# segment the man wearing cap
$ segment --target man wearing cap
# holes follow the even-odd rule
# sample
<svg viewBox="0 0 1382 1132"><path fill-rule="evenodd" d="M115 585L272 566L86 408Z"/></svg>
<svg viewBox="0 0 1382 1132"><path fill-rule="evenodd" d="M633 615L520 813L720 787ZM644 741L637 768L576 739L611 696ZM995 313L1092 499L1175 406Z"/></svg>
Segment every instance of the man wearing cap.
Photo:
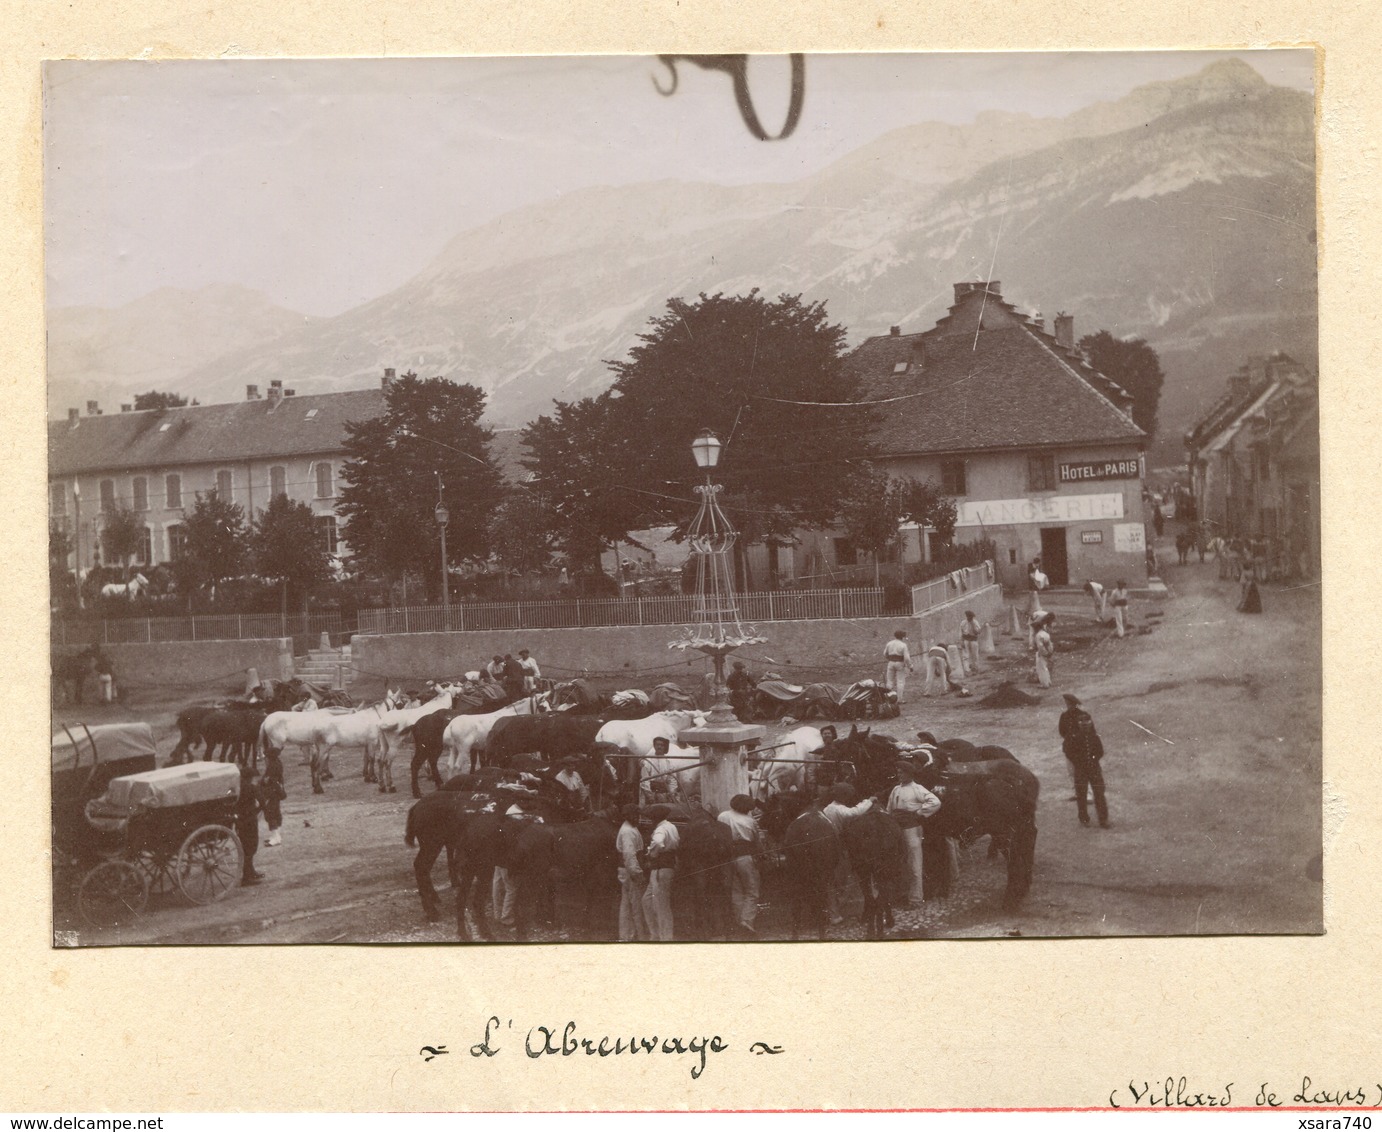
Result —
<svg viewBox="0 0 1382 1132"><path fill-rule="evenodd" d="M960 630L962 656L965 668L971 673L977 673L980 667L979 660L979 642L982 627L973 610L966 610Z"/></svg>
<svg viewBox="0 0 1382 1132"><path fill-rule="evenodd" d="M917 772L914 763L904 760L897 764L899 783L890 794L886 809L902 828L906 845L911 881L909 900L912 905L920 905L924 899L923 876L923 820L930 817L940 809L942 801L917 781Z"/></svg>
<svg viewBox="0 0 1382 1132"><path fill-rule="evenodd" d="M1090 825L1087 804L1087 793L1092 786L1096 812L1101 828L1108 828L1110 823L1105 795L1105 785L1100 763L1104 753L1102 742L1095 729L1091 716L1081 708L1079 698L1065 693L1066 709L1059 719L1059 731L1063 740L1063 750L1073 769L1079 822L1083 825Z"/></svg>
<svg viewBox="0 0 1382 1132"><path fill-rule="evenodd" d="M905 703L906 674L912 671L912 661L906 641L906 630L896 630L892 640L885 645L885 687L896 694L898 703Z"/></svg>
<svg viewBox="0 0 1382 1132"><path fill-rule="evenodd" d="M558 761L559 770L552 780L566 790L567 808L574 812L582 812L586 807L589 797L589 790L578 770L579 760L574 756L567 756Z"/></svg>
<svg viewBox="0 0 1382 1132"><path fill-rule="evenodd" d="M636 805L630 804L623 807L621 814L623 821L616 836L616 851L619 858L618 877L621 889L619 916L619 938L621 942L646 941L649 937L648 924L643 911L643 898L648 880L639 859L644 850L644 840L638 827L639 811Z"/></svg>
<svg viewBox="0 0 1382 1132"><path fill-rule="evenodd" d="M677 828L670 820L671 808L665 805L656 805L649 810L649 816L656 824L648 845L647 856L649 879L642 903L651 939L658 941L673 941L674 935L671 888L675 877L680 837Z"/></svg>
<svg viewBox="0 0 1382 1132"><path fill-rule="evenodd" d="M761 846L761 835L758 824L753 815L754 801L748 794L736 794L730 801L730 808L718 815L718 821L729 827L732 836L731 889L731 900L738 925L748 936L756 935L755 927L760 889L760 879L756 856Z"/></svg>
<svg viewBox="0 0 1382 1132"><path fill-rule="evenodd" d="M873 806L873 798L867 798L855 805L857 794L854 786L847 782L837 782L828 790L830 800L822 810L822 814L831 824L837 835L842 837L843 829L848 822L869 811ZM848 882L849 864L841 842L840 858L827 895L827 901L832 924L842 923L842 916L839 909L841 897Z"/></svg>
<svg viewBox="0 0 1382 1132"><path fill-rule="evenodd" d="M530 695L537 691L537 680L541 678L540 669L535 659L530 656L529 649L519 649L519 665L523 675L523 687L524 693Z"/></svg>
<svg viewBox="0 0 1382 1132"><path fill-rule="evenodd" d="M678 781L675 775L676 765L669 756L670 742L667 738L660 736L654 738L652 754L640 761L641 794L648 800L665 802L669 800L678 786Z"/></svg>

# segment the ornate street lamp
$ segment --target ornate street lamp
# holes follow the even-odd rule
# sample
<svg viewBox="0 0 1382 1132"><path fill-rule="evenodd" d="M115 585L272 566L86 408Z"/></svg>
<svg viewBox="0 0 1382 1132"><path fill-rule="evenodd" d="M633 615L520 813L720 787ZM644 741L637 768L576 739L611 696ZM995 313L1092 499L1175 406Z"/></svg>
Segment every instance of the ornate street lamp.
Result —
<svg viewBox="0 0 1382 1132"><path fill-rule="evenodd" d="M441 497L441 481L438 473L438 502L433 512L440 531L442 600L444 621L444 629L449 629L449 586L448 563L446 545L446 532L449 521L449 512Z"/></svg>
<svg viewBox="0 0 1382 1132"><path fill-rule="evenodd" d="M688 532L688 542L696 558L695 623L687 627L681 640L670 643L671 648L693 649L710 657L714 665L713 692L715 701L709 716L708 726L723 726L738 722L728 702L724 658L738 647L766 642L753 627L742 623L734 590L732 551L738 536L717 503L722 486L711 482L710 473L717 466L722 444L714 434L706 429L693 441L692 452L698 466L706 472L706 483L695 488L702 502Z"/></svg>

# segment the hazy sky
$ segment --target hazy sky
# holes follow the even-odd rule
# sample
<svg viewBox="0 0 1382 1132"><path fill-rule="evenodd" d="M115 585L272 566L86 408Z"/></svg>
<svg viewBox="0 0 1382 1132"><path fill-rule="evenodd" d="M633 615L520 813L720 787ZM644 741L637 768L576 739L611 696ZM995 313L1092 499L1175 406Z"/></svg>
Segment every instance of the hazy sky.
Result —
<svg viewBox="0 0 1382 1132"><path fill-rule="evenodd" d="M726 75L682 65L677 94L660 98L652 78L666 85L667 71L654 57L511 58L377 61L54 62L46 69L45 144L48 303L119 306L158 288L233 283L255 288L289 309L331 315L392 290L429 263L452 236L511 209L586 186L670 179L727 183L796 180L891 129L928 120L964 123L988 108L1058 117L1095 102L1116 99L1140 84L1187 75L1230 55L1245 59L1273 84L1313 89L1313 53L1306 51L1249 52L809 56L802 121L791 139L767 143L754 140L741 124ZM785 112L790 71L784 56L753 59L749 73L760 116L771 133Z"/></svg>

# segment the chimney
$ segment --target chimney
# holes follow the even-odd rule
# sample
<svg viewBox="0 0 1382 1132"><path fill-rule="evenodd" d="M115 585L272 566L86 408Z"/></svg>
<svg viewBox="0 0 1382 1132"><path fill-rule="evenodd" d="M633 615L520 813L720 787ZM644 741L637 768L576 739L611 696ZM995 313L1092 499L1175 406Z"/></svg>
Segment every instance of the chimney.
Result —
<svg viewBox="0 0 1382 1132"><path fill-rule="evenodd" d="M260 399L259 388L257 384L246 384L246 400L255 400Z"/></svg>
<svg viewBox="0 0 1382 1132"><path fill-rule="evenodd" d="M99 408L97 400L88 400L86 403L87 416L92 416L99 415Z"/></svg>
<svg viewBox="0 0 1382 1132"><path fill-rule="evenodd" d="M267 399L271 407L275 406L280 400L282 396L282 381L276 379L270 381L267 393Z"/></svg>
<svg viewBox="0 0 1382 1132"><path fill-rule="evenodd" d="M1058 345L1072 352L1075 348L1074 320L1072 315L1062 311L1057 313L1054 320L1054 335Z"/></svg>
<svg viewBox="0 0 1382 1132"><path fill-rule="evenodd" d="M121 413L128 413L133 411L133 407L132 404L122 403L120 407Z"/></svg>
<svg viewBox="0 0 1382 1132"><path fill-rule="evenodd" d="M384 369L381 387L385 390L389 389L395 380L396 371L392 366Z"/></svg>
<svg viewBox="0 0 1382 1132"><path fill-rule="evenodd" d="M295 389L288 388L283 390L283 395L286 399L286 397L291 397L295 396Z"/></svg>
<svg viewBox="0 0 1382 1132"><path fill-rule="evenodd" d="M1245 398L1250 392L1253 380L1252 375L1248 366L1244 366L1236 373L1229 378L1229 391L1231 396L1235 401Z"/></svg>
<svg viewBox="0 0 1382 1132"><path fill-rule="evenodd" d="M79 421L80 410L76 408L68 408L68 420L70 424L75 426Z"/></svg>
<svg viewBox="0 0 1382 1132"><path fill-rule="evenodd" d="M890 326L890 336L895 337L900 336L901 330L900 326L896 325Z"/></svg>
<svg viewBox="0 0 1382 1132"><path fill-rule="evenodd" d="M1036 310L1031 314L1030 319L1037 329L1043 333L1046 333L1046 325L1045 320L1040 310Z"/></svg>

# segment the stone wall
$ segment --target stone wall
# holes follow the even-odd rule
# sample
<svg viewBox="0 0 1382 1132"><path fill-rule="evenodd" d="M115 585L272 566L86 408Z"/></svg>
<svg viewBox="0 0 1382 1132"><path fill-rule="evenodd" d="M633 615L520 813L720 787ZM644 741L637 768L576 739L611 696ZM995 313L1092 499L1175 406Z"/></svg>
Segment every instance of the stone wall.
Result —
<svg viewBox="0 0 1382 1132"><path fill-rule="evenodd" d="M112 659L117 682L129 689L179 685L189 687L202 682L218 693L223 685L231 685L251 667L256 668L261 679L290 679L295 671L291 638L265 639L185 642L162 642L101 645L102 651Z"/></svg>
<svg viewBox="0 0 1382 1132"><path fill-rule="evenodd" d="M694 684L710 665L700 654L669 649L667 643L678 635L676 626L630 626L602 628L517 630L354 636L351 647L354 680L417 680L475 669L495 653L514 653L527 647L551 679L566 679L584 672L610 674L628 671L631 681L648 685L662 679ZM1000 629L1004 607L1001 588L990 584L918 616L766 622L756 625L769 642L745 649L743 655L757 674L778 664L790 680L791 666L860 667L859 675L881 677L883 648L896 629L905 629L914 655L938 637L955 643L965 608Z"/></svg>

